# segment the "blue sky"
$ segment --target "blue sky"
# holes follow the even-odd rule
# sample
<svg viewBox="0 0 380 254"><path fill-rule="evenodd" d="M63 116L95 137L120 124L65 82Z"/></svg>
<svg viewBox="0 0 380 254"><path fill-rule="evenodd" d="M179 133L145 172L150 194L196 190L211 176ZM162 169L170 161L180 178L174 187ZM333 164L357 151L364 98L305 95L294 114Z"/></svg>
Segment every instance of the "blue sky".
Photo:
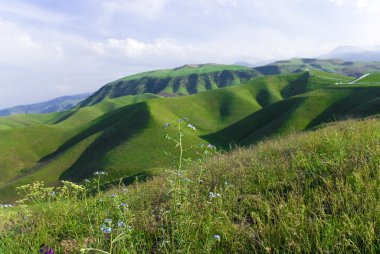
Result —
<svg viewBox="0 0 380 254"><path fill-rule="evenodd" d="M276 59L319 56L341 45L367 46L380 44L380 34L376 31L380 24L380 1L372 0L191 0L184 1L172 0L27 0L0 0L0 108L15 105L31 103L63 95L94 91L106 83L126 75L152 69L176 67L188 63L231 63L242 60L254 63Z"/></svg>

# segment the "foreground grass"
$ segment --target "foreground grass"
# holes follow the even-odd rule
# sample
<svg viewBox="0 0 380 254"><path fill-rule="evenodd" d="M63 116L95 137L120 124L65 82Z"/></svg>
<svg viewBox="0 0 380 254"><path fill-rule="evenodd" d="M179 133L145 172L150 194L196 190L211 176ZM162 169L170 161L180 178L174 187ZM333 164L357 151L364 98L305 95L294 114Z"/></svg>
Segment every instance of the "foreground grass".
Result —
<svg viewBox="0 0 380 254"><path fill-rule="evenodd" d="M248 149L238 149L228 154L214 156L200 163L194 161L186 167L167 170L165 174L145 182L137 182L127 188L119 185L107 191L103 191L94 196L86 194L92 187L91 183L85 188L70 184L53 195L51 189L36 185L33 191L28 192L30 205L2 211L14 213L0 222L0 253L36 253L41 244L49 245L58 253L94 253L380 253L380 119L368 119L363 121L350 120L330 125L314 131L266 141ZM97 179L104 176L97 176L92 182L96 188ZM213 149L206 149L207 154Z"/></svg>

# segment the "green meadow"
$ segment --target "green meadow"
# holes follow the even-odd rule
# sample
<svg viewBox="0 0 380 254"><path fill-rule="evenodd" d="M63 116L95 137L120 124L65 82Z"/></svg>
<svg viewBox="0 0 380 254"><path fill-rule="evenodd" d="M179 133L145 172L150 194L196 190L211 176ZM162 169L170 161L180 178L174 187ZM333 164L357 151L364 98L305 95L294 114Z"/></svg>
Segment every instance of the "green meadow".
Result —
<svg viewBox="0 0 380 254"><path fill-rule="evenodd" d="M166 123L186 116L197 129L196 133L191 132L186 136L190 144L212 144L223 150L228 150L235 145L249 146L268 137L314 128L320 124L348 117L366 116L379 113L378 102L380 95L380 87L376 85L335 85L336 80L350 81L354 78L314 70L311 77L308 72L260 77L252 79L243 84L202 92L189 96L163 97L153 94L130 95L107 99L88 107L80 106L64 112L40 115L16 115L0 119L0 127L2 138L0 142L0 164L3 176L0 181L0 191L3 201L10 201L16 198L15 186L43 179L48 185L58 185L61 179L79 182L101 169L106 169L113 177L128 179L135 174L152 175L160 174L162 168L168 165L172 159L163 155L163 151L170 153L173 149L161 142L166 131L161 127Z"/></svg>
<svg viewBox="0 0 380 254"><path fill-rule="evenodd" d="M380 223L379 157L380 122L378 118L369 118L364 120L348 120L325 125L311 131L289 134L279 138L267 140L249 148L238 148L228 153L215 153L215 149L207 147L197 147L198 154L193 156L190 163L188 155L182 157L182 166L178 161L172 166L166 167L159 176L148 178L137 178L133 184L126 186L116 179L112 188L104 189L98 182L111 180L109 175L95 175L91 181L81 186L66 182L63 186L55 189L36 183L19 189L23 196L22 206L1 209L0 236L0 253L36 253L42 243L58 253L282 253L378 253L380 249L379 227ZM191 145L183 140L176 151L177 158ZM180 130L174 124L166 130L186 131L186 122ZM177 144L168 139L162 138L162 144ZM178 141L180 136L173 133L172 137Z"/></svg>
<svg viewBox="0 0 380 254"><path fill-rule="evenodd" d="M264 76L260 70L244 67L212 64L200 65L187 65L176 69L153 71L130 76L107 84L73 109L55 113L14 115L0 118L0 203L13 203L14 207L0 207L0 253L37 253L41 244L47 245L58 253L380 253L379 160L380 121L380 75L374 72L359 81L349 84L357 78L311 66L316 62L305 59L294 59L280 64L287 65L286 74ZM305 64L299 72L291 69L301 61Z"/></svg>

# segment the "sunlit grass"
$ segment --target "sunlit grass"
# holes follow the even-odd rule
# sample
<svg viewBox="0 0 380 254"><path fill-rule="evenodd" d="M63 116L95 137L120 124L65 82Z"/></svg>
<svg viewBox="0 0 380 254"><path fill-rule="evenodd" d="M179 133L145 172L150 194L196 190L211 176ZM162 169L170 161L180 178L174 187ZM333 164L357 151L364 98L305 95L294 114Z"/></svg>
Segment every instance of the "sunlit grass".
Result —
<svg viewBox="0 0 380 254"><path fill-rule="evenodd" d="M90 253L93 248L108 253L186 253L378 253L380 249L379 227L380 223L380 121L376 119L362 120L351 120L332 124L314 131L300 134L293 134L283 138L269 140L251 148L237 149L231 153L212 156L198 162L186 163L181 167L168 168L162 175L143 182L138 181L127 187L121 184L95 195L88 195L97 187L96 180L85 184L86 191L80 191L80 187L70 186L69 191L58 190L52 196L52 190L45 188L35 189L35 200L30 199L28 206L1 210L0 215L6 220L1 220L0 253L35 253L41 244L49 245L58 253Z"/></svg>

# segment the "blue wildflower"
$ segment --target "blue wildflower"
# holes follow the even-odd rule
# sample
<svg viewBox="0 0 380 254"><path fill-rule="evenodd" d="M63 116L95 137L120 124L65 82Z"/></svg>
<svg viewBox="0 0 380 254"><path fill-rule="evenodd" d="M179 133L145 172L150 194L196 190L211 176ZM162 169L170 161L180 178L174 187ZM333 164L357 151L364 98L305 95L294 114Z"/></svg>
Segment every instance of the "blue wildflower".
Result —
<svg viewBox="0 0 380 254"><path fill-rule="evenodd" d="M126 226L126 224L122 221L118 221L118 227L125 228Z"/></svg>

